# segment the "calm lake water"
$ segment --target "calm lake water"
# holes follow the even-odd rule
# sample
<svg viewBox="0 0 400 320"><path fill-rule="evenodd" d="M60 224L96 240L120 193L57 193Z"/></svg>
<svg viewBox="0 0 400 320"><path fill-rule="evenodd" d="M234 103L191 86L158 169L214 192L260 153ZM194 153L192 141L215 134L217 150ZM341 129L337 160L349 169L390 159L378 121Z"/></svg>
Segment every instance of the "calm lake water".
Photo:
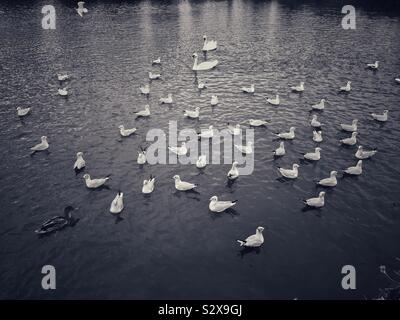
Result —
<svg viewBox="0 0 400 320"><path fill-rule="evenodd" d="M135 2L87 1L88 14L81 19L70 2L52 1L57 13L56 31L41 29L41 6L49 3L4 1L0 2L0 138L2 147L0 166L0 298L6 298L207 299L359 299L376 297L381 289L391 284L378 270L384 264L389 272L400 269L400 258L399 161L399 101L400 87L393 79L400 76L400 10L368 3L357 4L357 30L341 29L341 4L337 2L320 3L307 1L300 5L292 1L141 1ZM137 152L149 128L167 129L169 120L177 120L179 128L225 127L227 122L244 122L250 118L266 118L272 120L268 128L255 129L255 168L252 175L242 176L230 187L225 180L230 165L209 165L201 172L192 165L159 165L139 167L136 162ZM302 200L320 192L314 181L327 176L331 170L341 170L356 163L355 148L340 147L339 140L349 135L338 130L339 123L350 123L353 118L359 119L359 143L368 148L378 147L379 153L365 162L362 176L340 178L337 188L327 191L325 208L303 212ZM299 179L287 182L279 181L276 166L288 167L299 161L300 153L315 148L310 127L310 106L325 97L331 103L318 115L323 124L322 160L314 164L301 163ZM218 41L218 50L208 54L209 59L216 58L221 61L217 69L196 75L208 83L208 88L199 94L191 68L193 52L200 53L203 33ZM67 204L79 208L73 215L81 220L73 227L44 238L38 238L34 231L46 219L61 214ZM85 188L81 173L76 175L72 168L77 150L84 152L88 172L94 177L112 174L108 189L92 191ZM162 80L152 82L149 100L152 113L151 118L134 121L133 111L143 108L147 101L137 88L146 81L149 70L162 72ZM252 234L259 225L264 226L265 244L259 251L242 252L235 240ZM296 139L286 144L287 155L276 161L271 154L277 145L272 132L285 131L291 126L297 127ZM239 200L234 213L211 214L208 209L208 200L212 195ZM41 268L49 263L57 269L57 290L44 291L41 287ZM357 291L341 289L341 267L349 264L355 266L357 273ZM198 194L176 193L172 177L179 173L183 180L199 183ZM119 221L108 212L110 204L119 188L125 193L125 208ZM71 74L68 99L58 96L57 71ZM50 152L30 156L29 148L39 142L41 135L48 135ZM157 177L156 188L149 198L141 194L142 181L151 174ZM121 140L117 127L122 123L138 129L138 135ZM389 109L389 122L381 124L370 121L368 114ZM201 107L200 121L184 119L182 110ZM33 113L20 122L14 109L19 105L32 107ZM172 92L176 103L169 108L158 104L158 98ZM277 92L281 95L281 106L266 105L265 98ZM305 80L306 91L301 95L289 92L289 85L296 85ZM338 94L338 88L348 80L352 81L353 89L349 95ZM240 86L255 83L256 93L248 96L240 92ZM380 60L380 68L376 73L365 69L365 64ZM218 95L220 104L211 109L210 100L212 94ZM160 55L162 67L152 67L150 62Z"/></svg>

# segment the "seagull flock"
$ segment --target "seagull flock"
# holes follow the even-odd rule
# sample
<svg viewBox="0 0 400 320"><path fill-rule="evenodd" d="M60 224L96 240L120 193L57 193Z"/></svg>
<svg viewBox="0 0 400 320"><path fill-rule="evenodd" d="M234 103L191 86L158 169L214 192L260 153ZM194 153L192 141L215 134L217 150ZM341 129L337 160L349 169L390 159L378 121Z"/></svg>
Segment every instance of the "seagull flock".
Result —
<svg viewBox="0 0 400 320"><path fill-rule="evenodd" d="M366 150L359 144L354 157L359 160L355 165L341 171L345 174L352 175L362 175L362 161L376 155L377 150ZM358 119L354 119L350 124L340 124L340 130L351 133L350 137L340 140L341 145L353 146L357 144L358 128ZM276 138L280 140L278 148L273 153L274 158L283 157L286 153L284 141L295 139L295 127L290 127L289 131L276 133ZM243 240L236 240L241 246L253 248L261 246L264 242L263 233L264 227L256 227L256 233ZM237 201L219 200L218 196L214 195L209 200L209 211L216 213L220 213L236 205ZM198 63L198 54L193 54L194 63L192 68L193 72L210 70L218 66L219 60L208 60ZM310 125L313 129L313 141L319 143L323 142L322 129L323 125L316 114L311 117ZM90 189L100 188L106 184L110 177L91 178L86 172L83 176L86 187ZM278 173L285 179L296 179L299 175L299 164L294 163L291 168L285 168L277 167ZM119 191L111 203L109 211L113 214L120 214L124 208L123 192ZM321 191L316 197L303 200L306 206L314 208L322 208L325 204L325 192ZM329 177L319 180L316 185L328 188L337 186L338 170L331 170ZM195 189L197 184L181 180L180 175L173 175L176 190L184 192ZM322 148L318 146L312 151L303 154L303 160L313 162L320 160ZM155 177L151 176L143 181L142 194L151 194L155 188ZM202 52L217 50L217 41L208 39L204 34ZM44 151L50 147L46 136L41 136L41 142L31 148L32 153ZM77 152L73 168L77 171L84 170L86 163L83 157L83 152ZM187 154L188 150L184 141L180 146L168 146L169 150L179 156ZM234 180L240 176L236 160L227 174L227 179ZM384 110L383 113L371 113L371 119L380 122L388 121L388 110ZM254 151L251 141L246 145L234 145L242 154L250 154ZM126 128L121 124L119 128L121 137L128 137L136 132L137 128ZM199 132L199 139L209 139L213 137L213 127L211 124L208 129ZM252 127L267 126L268 120L261 119L249 119L248 124ZM184 110L184 116L195 119L199 117L201 108L197 107L193 110ZM138 152L137 163L142 166L147 162L145 149L141 148ZM242 131L240 124L233 125L228 122L228 130L233 135L240 135ZM196 163L197 168L202 169L208 164L206 155L200 155ZM135 113L135 117L147 117L151 114L149 105L145 105L144 109ZM159 99L159 104L174 104L172 93ZM17 112L18 117L25 117L32 111L30 107L26 108L18 107ZM305 91L305 83L300 81L299 85L290 87L292 92L301 93ZM321 99L319 103L311 106L311 110L323 110L328 101ZM89 11L84 6L84 2L79 2L76 10L81 17ZM255 91L255 84L239 88L244 93L252 95ZM275 106L280 104L279 93L273 98L267 98L265 102ZM351 93L351 81L347 81L346 85L339 88L339 93ZM140 85L140 93L146 95L150 95L150 84ZM162 78L161 74L149 71L148 75L150 82ZM70 74L57 74L57 78L61 84L70 79ZM63 97L68 95L68 86L58 89L58 94ZM377 70L379 66L379 60L372 64L367 64L368 69ZM197 86L199 91L207 88L206 83L198 81ZM219 98L214 94L211 99L211 105L216 107ZM161 56L152 61L150 65L161 65ZM400 78L396 78L395 82L400 84ZM41 227L46 229L48 221Z"/></svg>

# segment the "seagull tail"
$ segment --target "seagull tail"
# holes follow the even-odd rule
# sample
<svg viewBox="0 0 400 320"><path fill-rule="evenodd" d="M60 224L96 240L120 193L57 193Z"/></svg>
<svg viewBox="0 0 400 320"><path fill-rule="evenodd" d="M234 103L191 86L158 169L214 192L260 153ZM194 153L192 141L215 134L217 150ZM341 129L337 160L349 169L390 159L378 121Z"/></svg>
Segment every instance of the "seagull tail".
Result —
<svg viewBox="0 0 400 320"><path fill-rule="evenodd" d="M237 200L233 200L232 203L237 203L239 201Z"/></svg>
<svg viewBox="0 0 400 320"><path fill-rule="evenodd" d="M239 246L244 246L246 242L247 241L241 240L237 240L237 242L241 245Z"/></svg>

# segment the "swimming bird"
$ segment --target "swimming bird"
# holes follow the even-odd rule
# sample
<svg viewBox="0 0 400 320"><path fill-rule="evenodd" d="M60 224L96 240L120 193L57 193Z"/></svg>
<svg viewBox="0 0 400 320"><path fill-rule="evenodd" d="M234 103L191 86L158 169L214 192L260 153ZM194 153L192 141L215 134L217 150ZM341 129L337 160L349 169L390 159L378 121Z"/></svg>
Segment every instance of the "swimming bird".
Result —
<svg viewBox="0 0 400 320"><path fill-rule="evenodd" d="M80 170L84 168L86 164L85 160L83 158L83 152L78 152L76 155L76 160L73 168L76 170Z"/></svg>
<svg viewBox="0 0 400 320"><path fill-rule="evenodd" d="M318 196L319 197L313 198L312 198L304 200L303 201L305 204L311 207L319 208L324 206L324 202L325 192L323 191L321 191Z"/></svg>
<svg viewBox="0 0 400 320"><path fill-rule="evenodd" d="M210 211L219 213L224 211L236 205L237 201L238 200L230 201L219 201L217 196L214 196L210 198L209 209Z"/></svg>
<svg viewBox="0 0 400 320"><path fill-rule="evenodd" d="M267 98L267 102L272 105L279 105L280 103L280 101L279 94L276 94L275 98Z"/></svg>
<svg viewBox="0 0 400 320"><path fill-rule="evenodd" d="M217 41L213 40L207 40L207 36L205 34L203 37L203 46L202 51L209 51L216 50L217 48Z"/></svg>
<svg viewBox="0 0 400 320"><path fill-rule="evenodd" d="M202 129L200 133L198 133L198 137L201 138L208 139L213 137L214 136L214 132L213 125L210 125L208 129Z"/></svg>
<svg viewBox="0 0 400 320"><path fill-rule="evenodd" d="M344 172L350 175L361 175L362 173L362 160L358 160L356 166L348 167L348 168L344 170Z"/></svg>
<svg viewBox="0 0 400 320"><path fill-rule="evenodd" d="M200 107L196 107L194 111L192 110L185 110L184 112L184 116L189 117L187 118L198 119L199 117L199 115Z"/></svg>
<svg viewBox="0 0 400 320"><path fill-rule="evenodd" d="M372 113L371 115L374 120L381 122L386 122L388 119L388 110L384 110L383 114L378 114Z"/></svg>
<svg viewBox="0 0 400 320"><path fill-rule="evenodd" d="M57 231L64 229L67 226L73 226L80 220L78 219L73 219L71 211L75 210L72 206L68 206L64 208L64 216L56 216L52 218L45 221L39 228L35 230L35 233L42 235L48 234Z"/></svg>
<svg viewBox="0 0 400 320"><path fill-rule="evenodd" d="M138 151L137 163L140 165L142 165L146 163L147 162L146 151L144 149L140 148L140 151Z"/></svg>
<svg viewBox="0 0 400 320"><path fill-rule="evenodd" d="M379 61L375 61L375 63L369 64L367 64L367 66L368 68L373 70L377 70L379 66Z"/></svg>
<svg viewBox="0 0 400 320"><path fill-rule="evenodd" d="M318 121L318 117L315 113L312 117L312 119L310 123L311 126L315 128L318 128L322 126L322 124Z"/></svg>
<svg viewBox="0 0 400 320"><path fill-rule="evenodd" d="M252 141L248 141L246 145L238 145L236 144L234 145L241 153L246 154L252 154L253 152L253 150L252 145L253 145Z"/></svg>
<svg viewBox="0 0 400 320"><path fill-rule="evenodd" d="M313 141L316 142L322 142L323 140L322 136L322 132L320 129L319 131L313 130Z"/></svg>
<svg viewBox="0 0 400 320"><path fill-rule="evenodd" d="M85 2L81 1L76 4L78 4L78 8L76 8L77 13L78 13L82 18L84 13L88 13L88 9L84 7Z"/></svg>
<svg viewBox="0 0 400 320"><path fill-rule="evenodd" d="M215 60L205 61L199 64L198 63L198 55L195 53L193 54L194 62L192 69L194 71L204 71L212 69L218 65L219 61L217 60Z"/></svg>
<svg viewBox="0 0 400 320"><path fill-rule="evenodd" d="M236 136L234 135L239 135L243 132L242 131L240 124L236 124L235 126L231 125L230 124L228 121L227 126L228 124L228 129L227 129L230 134Z"/></svg>
<svg viewBox="0 0 400 320"><path fill-rule="evenodd" d="M355 155L357 159L367 159L373 156L378 152L377 149L371 150L364 150L362 146L358 146L358 149Z"/></svg>
<svg viewBox="0 0 400 320"><path fill-rule="evenodd" d="M178 155L186 155L188 151L185 141L184 143L183 141L180 147L176 146L177 147L169 146L168 148L170 151Z"/></svg>
<svg viewBox="0 0 400 320"><path fill-rule="evenodd" d="M123 198L123 194L120 190L118 193L111 203L110 210L110 212L114 214L118 214L121 213L124 208Z"/></svg>
<svg viewBox="0 0 400 320"><path fill-rule="evenodd" d="M337 177L337 171L332 171L330 172L330 176L329 178L325 178L318 181L317 184L321 186L328 187L335 187L337 184L337 180L336 175Z"/></svg>
<svg viewBox="0 0 400 320"><path fill-rule="evenodd" d="M161 64L161 60L159 56L158 58L152 61L152 64Z"/></svg>
<svg viewBox="0 0 400 320"><path fill-rule="evenodd" d="M248 247L252 248L259 247L264 243L264 238L262 233L264 229L264 228L259 226L256 230L256 233L248 237L244 240L237 240L237 241L240 245L241 246Z"/></svg>
<svg viewBox="0 0 400 320"><path fill-rule="evenodd" d="M173 179L175 180L175 188L180 191L188 191L193 189L197 187L197 185L188 182L182 181L179 175L174 175Z"/></svg>
<svg viewBox="0 0 400 320"><path fill-rule="evenodd" d="M241 90L245 93L253 93L255 92L255 88L254 84L251 84L250 87L242 87Z"/></svg>
<svg viewBox="0 0 400 320"><path fill-rule="evenodd" d="M314 151L315 152L309 152L304 154L304 159L311 161L316 161L320 160L321 157L320 152L322 149L320 147L316 147Z"/></svg>
<svg viewBox="0 0 400 320"><path fill-rule="evenodd" d="M210 102L212 106L214 106L218 104L219 102L217 95L212 95L211 100L211 102Z"/></svg>
<svg viewBox="0 0 400 320"><path fill-rule="evenodd" d="M110 179L109 176L108 176L104 178L91 179L90 175L88 174L83 175L87 188L94 189L102 186Z"/></svg>
<svg viewBox="0 0 400 320"><path fill-rule="evenodd" d="M199 81L198 84L198 86L197 86L199 90L201 90L207 88L206 83L204 82Z"/></svg>
<svg viewBox="0 0 400 320"><path fill-rule="evenodd" d="M24 108L21 107L17 107L17 115L20 117L26 116L29 112L30 114L31 109L30 107Z"/></svg>
<svg viewBox="0 0 400 320"><path fill-rule="evenodd" d="M149 194L153 192L155 187L155 176L154 178L151 174L150 177L148 180L144 180L143 182L142 193L145 194Z"/></svg>
<svg viewBox="0 0 400 320"><path fill-rule="evenodd" d="M343 92L350 92L351 90L351 81L347 81L347 82L346 86L342 87L340 87L340 91Z"/></svg>
<svg viewBox="0 0 400 320"><path fill-rule="evenodd" d="M348 124L340 124L342 130L349 132L353 132L357 131L358 127L357 124L358 126L358 120L356 119L354 119L350 125Z"/></svg>
<svg viewBox="0 0 400 320"><path fill-rule="evenodd" d="M69 79L71 77L67 74L57 74L58 81L64 81Z"/></svg>
<svg viewBox="0 0 400 320"><path fill-rule="evenodd" d="M64 88L59 88L58 90L58 94L61 96L67 96L68 94L67 88L66 87Z"/></svg>
<svg viewBox="0 0 400 320"><path fill-rule="evenodd" d="M160 103L163 104L172 104L173 102L172 94L170 92L167 97L161 97L159 100Z"/></svg>
<svg viewBox="0 0 400 320"><path fill-rule="evenodd" d="M131 135L137 131L137 129L136 128L126 129L125 129L124 125L121 125L117 128L119 128L121 136L123 137L127 137Z"/></svg>
<svg viewBox="0 0 400 320"><path fill-rule="evenodd" d="M142 94L148 95L150 92L150 88L149 84L146 84L139 87L139 88Z"/></svg>
<svg viewBox="0 0 400 320"><path fill-rule="evenodd" d="M304 82L299 82L301 83L297 86L292 86L291 89L292 91L297 92L303 92L304 90Z"/></svg>
<svg viewBox="0 0 400 320"><path fill-rule="evenodd" d="M295 129L297 128L293 127L290 127L289 132L285 132L279 133L276 134L278 138L289 140L291 140L295 138Z"/></svg>
<svg viewBox="0 0 400 320"><path fill-rule="evenodd" d="M161 78L161 74L157 74L150 72L147 74L149 75L149 79L152 80L160 79Z"/></svg>
<svg viewBox="0 0 400 320"><path fill-rule="evenodd" d="M151 112L150 111L150 107L149 105L145 105L144 108L144 110L139 111L135 113L136 117L137 118L142 117L146 117L150 116Z"/></svg>
<svg viewBox="0 0 400 320"><path fill-rule="evenodd" d="M356 138L358 133L356 132L352 132L352 134L350 138L341 139L340 141L342 144L352 146L356 144L357 142L357 138Z"/></svg>
<svg viewBox="0 0 400 320"><path fill-rule="evenodd" d="M234 161L232 164L232 166L227 175L228 179L233 180L239 177L239 170L237 168L238 162Z"/></svg>
<svg viewBox="0 0 400 320"><path fill-rule="evenodd" d="M298 171L299 165L297 164L293 164L292 169L286 169L279 167L277 167L280 174L284 177L290 179L294 179L298 177Z"/></svg>
<svg viewBox="0 0 400 320"><path fill-rule="evenodd" d="M400 83L400 78L395 78L395 81L398 83Z"/></svg>
<svg viewBox="0 0 400 320"><path fill-rule="evenodd" d="M29 149L33 151L34 152L43 151L48 149L49 147L48 141L46 136L42 136L41 139L41 143L37 144Z"/></svg>
<svg viewBox="0 0 400 320"><path fill-rule="evenodd" d="M325 99L321 99L320 102L314 105L313 104L311 108L314 110L323 110L325 108L325 104L326 100Z"/></svg>
<svg viewBox="0 0 400 320"><path fill-rule="evenodd" d="M265 126L268 122L269 121L257 119L249 119L249 122L250 126L257 127L261 126Z"/></svg>
<svg viewBox="0 0 400 320"><path fill-rule="evenodd" d="M207 164L206 155L200 155L197 161L196 162L196 167L200 169L204 168Z"/></svg>
<svg viewBox="0 0 400 320"><path fill-rule="evenodd" d="M281 141L278 148L274 151L273 152L274 156L278 157L281 156L285 155L286 151L285 150L284 143L285 142Z"/></svg>

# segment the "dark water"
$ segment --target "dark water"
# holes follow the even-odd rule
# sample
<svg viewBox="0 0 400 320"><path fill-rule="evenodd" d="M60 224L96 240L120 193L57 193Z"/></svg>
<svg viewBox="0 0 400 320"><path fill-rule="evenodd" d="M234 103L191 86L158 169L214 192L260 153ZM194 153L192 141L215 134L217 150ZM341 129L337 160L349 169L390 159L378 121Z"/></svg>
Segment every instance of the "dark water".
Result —
<svg viewBox="0 0 400 320"><path fill-rule="evenodd" d="M246 299L371 298L390 283L379 271L379 265L386 265L388 272L399 269L400 241L399 180L399 101L400 88L392 78L400 76L400 21L398 12L385 5L358 4L356 30L344 31L340 25L342 4L313 2L298 4L294 1L196 1L86 2L90 12L82 20L74 10L75 4L53 1L57 11L57 29L52 32L41 28L41 0L28 5L21 2L0 2L0 136L2 149L0 169L0 298L242 298ZM194 166L172 165L137 166L136 151L150 128L167 128L169 120L178 119L178 127L224 127L227 121L241 122L250 118L270 118L272 123L268 129L257 128L255 134L255 170L251 176L243 176L230 188L225 183L229 165L209 165L201 175ZM325 207L321 210L304 212L300 199L319 193L313 181L355 163L354 148L342 148L337 141L346 135L338 131L338 123L349 122L354 118L359 118L359 142L366 147L379 147L379 152L373 159L364 161L364 175L354 178L342 178L335 189L327 191ZM332 103L319 116L325 125L322 159L316 164L301 165L299 180L283 183L277 180L276 165L287 166L298 161L299 153L313 148L308 108L324 96ZM194 83L191 54L201 48L203 32L219 42L218 50L208 55L221 61L216 70L198 75L209 84L208 89L199 94ZM48 218L60 213L67 204L80 208L74 215L81 220L73 227L40 240L32 231ZM152 117L134 122L133 111L142 108L146 101L137 88L147 80L150 60L162 57L163 80L153 83L150 98ZM111 173L110 190L91 191L85 188L81 175L75 176L72 167L77 151L84 151L88 172L95 177ZM285 130L292 125L298 127L296 140L287 144L287 155L277 162L269 154L276 146L271 132ZM258 225L266 226L264 246L257 252L241 254L235 239L252 234ZM208 212L208 199L215 194L227 199L239 199L235 215L225 213L217 216ZM340 286L342 265L353 264L357 271L357 290L344 291ZM198 195L175 193L172 178L175 173L200 185ZM55 265L57 272L57 290L41 290L41 267L47 264ZM120 223L107 210L118 188L125 192L125 208ZM72 73L68 99L57 96L58 82L54 74L61 71ZM37 143L42 135L48 135L51 151L30 158L29 147ZM142 182L150 173L158 177L155 191L149 198L140 194ZM139 128L137 136L120 141L117 126L122 123ZM383 125L370 121L367 114L389 109L390 120ZM201 106L201 119L196 123L183 118L183 109ZM15 116L17 105L32 105L33 113L22 122ZM177 103L171 108L160 106L157 100L171 91ZM306 91L301 95L290 93L288 87L302 80L306 81ZM281 95L281 106L266 105L264 98L277 92ZM243 95L238 88L255 82L257 93L253 96ZM353 90L349 95L337 95L337 88L352 80ZM374 73L365 69L365 63L380 60L380 70ZM219 96L220 104L212 110L209 104L212 93Z"/></svg>

